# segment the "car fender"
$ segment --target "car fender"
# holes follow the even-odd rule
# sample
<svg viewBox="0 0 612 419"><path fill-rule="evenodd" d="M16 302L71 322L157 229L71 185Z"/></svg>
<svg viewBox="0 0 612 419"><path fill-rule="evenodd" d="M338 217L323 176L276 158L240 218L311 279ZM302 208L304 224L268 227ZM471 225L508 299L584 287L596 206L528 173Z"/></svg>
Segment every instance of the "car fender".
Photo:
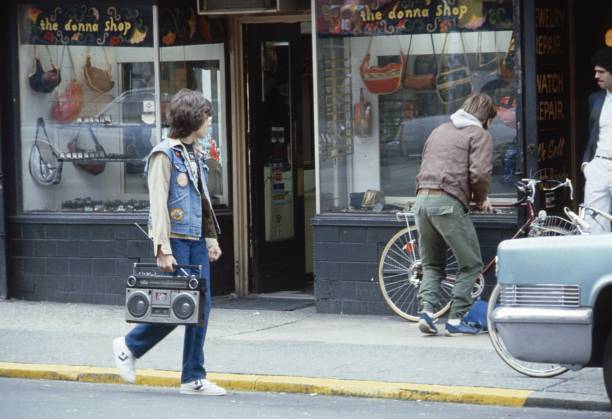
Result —
<svg viewBox="0 0 612 419"><path fill-rule="evenodd" d="M612 286L612 273L602 276L594 282L592 286L587 300L586 301L586 306L594 307L598 297L601 291L608 286Z"/></svg>

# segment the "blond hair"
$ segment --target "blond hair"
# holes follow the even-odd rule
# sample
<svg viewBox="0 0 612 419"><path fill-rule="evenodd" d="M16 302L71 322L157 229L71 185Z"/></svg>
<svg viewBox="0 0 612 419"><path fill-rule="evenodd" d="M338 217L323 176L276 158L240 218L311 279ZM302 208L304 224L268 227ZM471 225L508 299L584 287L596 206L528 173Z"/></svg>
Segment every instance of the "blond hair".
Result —
<svg viewBox="0 0 612 419"><path fill-rule="evenodd" d="M463 110L477 118L484 123L491 119L495 118L497 114L496 108L492 98L488 95L484 93L475 93L468 97L464 102L462 106Z"/></svg>

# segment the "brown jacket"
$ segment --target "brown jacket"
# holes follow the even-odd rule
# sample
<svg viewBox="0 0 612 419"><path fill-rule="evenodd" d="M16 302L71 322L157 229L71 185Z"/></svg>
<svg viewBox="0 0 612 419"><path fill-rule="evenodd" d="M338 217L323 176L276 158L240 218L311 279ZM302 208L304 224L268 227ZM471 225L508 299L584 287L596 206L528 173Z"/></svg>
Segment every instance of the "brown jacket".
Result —
<svg viewBox="0 0 612 419"><path fill-rule="evenodd" d="M471 201L479 205L487 198L492 172L492 160L493 144L491 135L483 128L476 126L469 126L458 128L450 122L441 125L431 133L424 146L421 165L417 178L417 190L424 188L433 189L441 189L459 200L467 209Z"/></svg>

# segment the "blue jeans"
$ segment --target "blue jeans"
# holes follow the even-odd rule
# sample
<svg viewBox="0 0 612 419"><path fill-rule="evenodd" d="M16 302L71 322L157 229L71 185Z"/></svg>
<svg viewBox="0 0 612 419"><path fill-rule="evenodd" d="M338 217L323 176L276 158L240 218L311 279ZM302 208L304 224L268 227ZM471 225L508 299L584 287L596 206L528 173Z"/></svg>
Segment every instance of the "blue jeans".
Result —
<svg viewBox="0 0 612 419"><path fill-rule="evenodd" d="M210 265L205 241L202 237L199 241L178 239L171 239L171 246L175 259L179 265L202 265L206 288L204 304L204 324L200 326L187 325L185 329L183 349L183 366L181 378L181 383L186 383L206 377L206 371L204 367L204 344L211 307L210 278ZM154 346L175 329L176 326L159 324L139 324L131 330L125 338L127 346L136 358L140 358Z"/></svg>

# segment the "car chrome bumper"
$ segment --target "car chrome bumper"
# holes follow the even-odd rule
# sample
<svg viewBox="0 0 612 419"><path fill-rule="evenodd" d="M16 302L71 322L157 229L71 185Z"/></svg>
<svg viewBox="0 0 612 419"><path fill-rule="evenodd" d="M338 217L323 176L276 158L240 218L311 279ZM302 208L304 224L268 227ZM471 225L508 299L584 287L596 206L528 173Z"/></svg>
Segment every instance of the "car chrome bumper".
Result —
<svg viewBox="0 0 612 419"><path fill-rule="evenodd" d="M502 307L494 309L493 318L498 332L510 354L516 358L524 361L584 365L590 360L591 354L592 328L593 316L591 308L570 309L550 308Z"/></svg>

